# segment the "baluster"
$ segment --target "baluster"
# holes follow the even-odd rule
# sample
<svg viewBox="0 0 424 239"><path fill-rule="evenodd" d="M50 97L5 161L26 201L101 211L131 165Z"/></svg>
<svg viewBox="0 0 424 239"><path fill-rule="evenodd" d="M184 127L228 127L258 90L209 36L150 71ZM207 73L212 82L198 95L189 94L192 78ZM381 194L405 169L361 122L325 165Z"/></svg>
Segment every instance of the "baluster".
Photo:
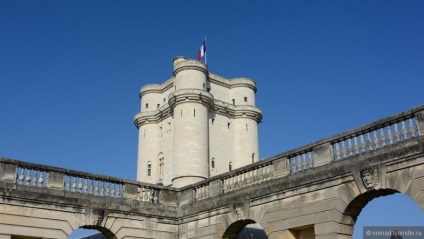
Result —
<svg viewBox="0 0 424 239"><path fill-rule="evenodd" d="M104 192L105 188L104 190L105 182L101 181L99 181L100 192L100 196L104 196Z"/></svg>
<svg viewBox="0 0 424 239"><path fill-rule="evenodd" d="M302 156L302 164L303 170L307 169L307 165L306 154L305 152Z"/></svg>
<svg viewBox="0 0 424 239"><path fill-rule="evenodd" d="M389 144L393 144L394 140L394 139L391 129L391 125L388 125L387 128L388 132L388 136Z"/></svg>
<svg viewBox="0 0 424 239"><path fill-rule="evenodd" d="M111 190L110 194L111 192L111 197L114 197L115 195L115 184L113 183L111 183Z"/></svg>
<svg viewBox="0 0 424 239"><path fill-rule="evenodd" d="M94 195L99 195L99 183L96 179L95 182Z"/></svg>
<svg viewBox="0 0 424 239"><path fill-rule="evenodd" d="M72 191L73 192L75 192L77 184L76 183L76 178L77 177L73 176Z"/></svg>
<svg viewBox="0 0 424 239"><path fill-rule="evenodd" d="M380 144L379 137L378 139L377 133L378 129L377 128L374 132L373 136L374 138L374 148L377 149L379 148Z"/></svg>
<svg viewBox="0 0 424 239"><path fill-rule="evenodd" d="M89 194L94 194L94 180L90 178L89 181L89 188L88 191L89 189Z"/></svg>
<svg viewBox="0 0 424 239"><path fill-rule="evenodd" d="M24 182L24 177L25 179L24 172L24 168L21 168L21 172L19 178L19 183L18 184L22 185Z"/></svg>
<svg viewBox="0 0 424 239"><path fill-rule="evenodd" d="M383 148L386 144L387 142L387 139L384 133L384 127L382 127L381 129L380 127L380 130L381 142Z"/></svg>
<svg viewBox="0 0 424 239"><path fill-rule="evenodd" d="M357 138L359 137L355 136L354 137L354 146L355 154L356 154L360 153L360 149Z"/></svg>
<svg viewBox="0 0 424 239"><path fill-rule="evenodd" d="M120 195L123 195L122 190L122 185L120 184L118 184L118 189L116 193L116 196L120 198L121 197L123 197Z"/></svg>
<svg viewBox="0 0 424 239"><path fill-rule="evenodd" d="M27 176L25 178L25 182L26 180L25 185L30 185L31 177L31 170L29 167L27 170Z"/></svg>
<svg viewBox="0 0 424 239"><path fill-rule="evenodd" d="M295 173L296 171L296 167L295 158L291 158L290 160L291 170L292 168L292 173Z"/></svg>
<svg viewBox="0 0 424 239"><path fill-rule="evenodd" d="M404 140L408 139L408 132L406 128L405 123L406 120L402 120L401 124L402 128L402 135Z"/></svg>
<svg viewBox="0 0 424 239"><path fill-rule="evenodd" d="M34 169L33 178L31 184L32 182L32 186L36 186L38 180L37 173L38 175L38 171Z"/></svg>
<svg viewBox="0 0 424 239"><path fill-rule="evenodd" d="M109 196L110 191L110 187L109 182L106 182L106 186L105 189L106 187L105 196Z"/></svg>
<svg viewBox="0 0 424 239"><path fill-rule="evenodd" d="M38 180L38 187L42 187L43 185L44 180L43 177L44 172L42 171L40 171L40 176Z"/></svg>
<svg viewBox="0 0 424 239"><path fill-rule="evenodd" d="M88 185L88 179L86 178L84 178L84 180L83 193L87 193Z"/></svg>
<svg viewBox="0 0 424 239"><path fill-rule="evenodd" d="M373 144L371 140L370 132L368 132L367 135L367 146L369 151L373 150Z"/></svg>
<svg viewBox="0 0 424 239"><path fill-rule="evenodd" d="M366 151L366 146L363 136L363 134L361 134L360 137L360 145L361 151L362 153Z"/></svg>
<svg viewBox="0 0 424 239"><path fill-rule="evenodd" d="M341 152L339 147L339 143L337 141L335 144L335 150L334 148L335 151L336 159L340 159L341 155Z"/></svg>
<svg viewBox="0 0 424 239"><path fill-rule="evenodd" d="M412 118L410 118L409 121L409 132L411 136L411 137L415 137L415 132L416 132L413 122Z"/></svg>
<svg viewBox="0 0 424 239"><path fill-rule="evenodd" d="M399 131L398 130L398 123L396 123L394 124L395 128L395 134L396 142L399 142L401 139L401 135Z"/></svg>
<svg viewBox="0 0 424 239"><path fill-rule="evenodd" d="M348 140L347 138L348 144L348 148L349 156L352 156L353 154L353 149L351 141L351 138L349 138Z"/></svg>
<svg viewBox="0 0 424 239"><path fill-rule="evenodd" d="M78 178L78 185L77 192L81 192L82 194L82 190L83 186L82 184L83 178L79 177Z"/></svg>
<svg viewBox="0 0 424 239"><path fill-rule="evenodd" d="M158 199L156 191L158 189L152 189L153 203L158 203Z"/></svg>
<svg viewBox="0 0 424 239"><path fill-rule="evenodd" d="M343 158L347 157L347 150L345 146L345 140L343 140L342 142L341 140L342 148L342 152Z"/></svg>

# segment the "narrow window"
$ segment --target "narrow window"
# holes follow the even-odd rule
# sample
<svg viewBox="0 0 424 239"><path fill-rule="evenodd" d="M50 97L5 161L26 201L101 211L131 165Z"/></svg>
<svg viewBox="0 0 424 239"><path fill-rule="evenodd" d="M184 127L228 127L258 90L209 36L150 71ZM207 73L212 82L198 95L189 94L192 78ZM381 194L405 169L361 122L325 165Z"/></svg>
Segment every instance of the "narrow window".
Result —
<svg viewBox="0 0 424 239"><path fill-rule="evenodd" d="M253 153L252 156L252 163L256 162L255 161L255 153Z"/></svg>
<svg viewBox="0 0 424 239"><path fill-rule="evenodd" d="M194 118L196 115L196 110L194 108Z"/></svg>
<svg viewBox="0 0 424 239"><path fill-rule="evenodd" d="M163 98L163 102L165 102L165 98Z"/></svg>
<svg viewBox="0 0 424 239"><path fill-rule="evenodd" d="M230 122L228 122L228 129L230 129Z"/></svg>
<svg viewBox="0 0 424 239"><path fill-rule="evenodd" d="M248 131L248 124L246 124L246 131Z"/></svg>
<svg viewBox="0 0 424 239"><path fill-rule="evenodd" d="M147 109L149 105L148 104L147 102L145 105L146 110Z"/></svg>
<svg viewBox="0 0 424 239"><path fill-rule="evenodd" d="M205 83L203 83L203 89L205 89Z"/></svg>
<svg viewBox="0 0 424 239"><path fill-rule="evenodd" d="M160 104L157 104L157 108L161 107L160 106Z"/></svg>
<svg viewBox="0 0 424 239"><path fill-rule="evenodd" d="M215 169L215 160L213 157L211 163L211 168L214 169Z"/></svg>
<svg viewBox="0 0 424 239"><path fill-rule="evenodd" d="M229 170L231 173L232 169L232 162L230 162L229 165Z"/></svg>
<svg viewBox="0 0 424 239"><path fill-rule="evenodd" d="M232 104L235 105L235 99L232 99Z"/></svg>
<svg viewBox="0 0 424 239"><path fill-rule="evenodd" d="M181 118L182 116L182 108L181 110Z"/></svg>
<svg viewBox="0 0 424 239"><path fill-rule="evenodd" d="M152 163L148 162L147 169L147 176L150 177L151 175L151 164Z"/></svg>
<svg viewBox="0 0 424 239"><path fill-rule="evenodd" d="M244 102L247 102L247 97L244 97Z"/></svg>
<svg viewBox="0 0 424 239"><path fill-rule="evenodd" d="M160 158L159 161L159 178L162 179L163 179L164 173L164 158Z"/></svg>
<svg viewBox="0 0 424 239"><path fill-rule="evenodd" d="M215 118L212 118L211 121L212 125L214 125Z"/></svg>

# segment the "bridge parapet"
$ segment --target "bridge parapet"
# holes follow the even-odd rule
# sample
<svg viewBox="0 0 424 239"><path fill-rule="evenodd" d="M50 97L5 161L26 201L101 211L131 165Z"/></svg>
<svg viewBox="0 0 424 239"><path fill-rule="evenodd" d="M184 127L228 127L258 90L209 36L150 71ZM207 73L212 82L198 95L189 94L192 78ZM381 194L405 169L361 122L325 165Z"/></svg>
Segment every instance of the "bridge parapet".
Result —
<svg viewBox="0 0 424 239"><path fill-rule="evenodd" d="M304 146L272 157L244 167L211 178L190 186L185 187L182 191L192 190L193 198L184 203L201 200L221 194L248 187L274 178L281 177L327 164L333 161L344 159L401 142L408 139L424 135L424 105L422 105L403 112L345 132Z"/></svg>
<svg viewBox="0 0 424 239"><path fill-rule="evenodd" d="M26 190L32 188L45 188L53 190L61 190L69 193L84 194L103 197L114 198L132 199L144 202L156 203L160 203L160 192L170 190L165 187L123 179L83 172L61 168L31 163L4 158L0 158L0 181L7 183L13 188L20 190ZM176 202L170 202L167 204L176 204Z"/></svg>

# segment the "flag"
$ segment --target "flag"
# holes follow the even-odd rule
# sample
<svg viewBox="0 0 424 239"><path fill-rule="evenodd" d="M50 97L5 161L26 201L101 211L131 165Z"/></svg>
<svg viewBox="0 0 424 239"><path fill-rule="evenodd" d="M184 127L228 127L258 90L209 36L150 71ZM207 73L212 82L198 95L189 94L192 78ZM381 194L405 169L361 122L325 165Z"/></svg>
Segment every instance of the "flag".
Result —
<svg viewBox="0 0 424 239"><path fill-rule="evenodd" d="M205 39L202 44L198 52L197 59L200 60L201 60L201 59L206 53L206 39Z"/></svg>

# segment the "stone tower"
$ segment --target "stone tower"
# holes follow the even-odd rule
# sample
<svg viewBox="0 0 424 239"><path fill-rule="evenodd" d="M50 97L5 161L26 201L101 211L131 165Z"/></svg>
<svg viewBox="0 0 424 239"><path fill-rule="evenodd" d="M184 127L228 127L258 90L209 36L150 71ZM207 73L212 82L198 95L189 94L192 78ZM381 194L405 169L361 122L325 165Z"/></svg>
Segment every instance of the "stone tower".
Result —
<svg viewBox="0 0 424 239"><path fill-rule="evenodd" d="M207 178L257 161L259 152L257 124L262 120L262 112L255 105L256 84L251 80L246 78L236 78L230 80L208 72L207 65L199 61L177 56L174 60L174 68L173 77L162 84L154 84L143 86L140 92L141 103L141 112L135 116L135 123L139 131L139 142L137 180L142 182L155 183L159 180L166 186L180 187L200 181Z"/></svg>

